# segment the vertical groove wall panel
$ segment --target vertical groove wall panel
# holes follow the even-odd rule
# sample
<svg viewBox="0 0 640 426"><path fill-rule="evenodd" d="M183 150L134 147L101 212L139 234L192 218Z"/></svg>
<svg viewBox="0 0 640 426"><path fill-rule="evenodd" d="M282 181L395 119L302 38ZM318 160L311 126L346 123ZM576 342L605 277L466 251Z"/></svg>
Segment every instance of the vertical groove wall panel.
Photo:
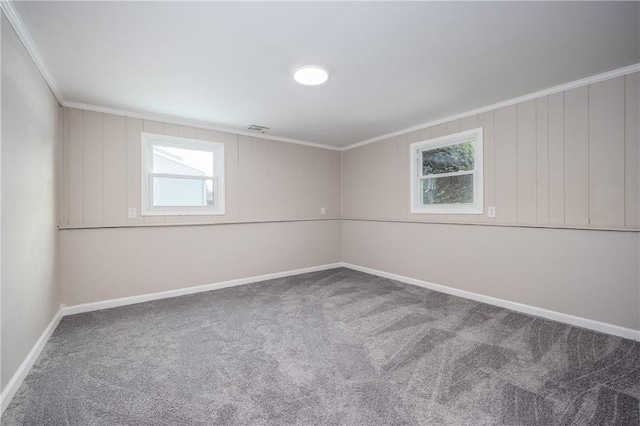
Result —
<svg viewBox="0 0 640 426"><path fill-rule="evenodd" d="M290 219L295 219L297 215L297 177L296 172L297 174L296 158L297 146L292 144L285 144L286 180L285 194L286 212L286 217Z"/></svg>
<svg viewBox="0 0 640 426"><path fill-rule="evenodd" d="M536 132L536 103L534 99L517 105L517 219L518 223L525 224L536 224L537 210L536 202L537 194L537 166L536 159L537 155Z"/></svg>
<svg viewBox="0 0 640 426"><path fill-rule="evenodd" d="M313 154L313 148L308 146L303 146L303 161L302 165L303 169L303 186L302 195L303 205L301 218L309 218L315 215L318 196L317 193L318 186L314 179L316 172L316 163Z"/></svg>
<svg viewBox="0 0 640 426"><path fill-rule="evenodd" d="M635 73L625 77L625 226L637 229L640 228L640 131L639 127L640 115L640 94L639 73Z"/></svg>
<svg viewBox="0 0 640 426"><path fill-rule="evenodd" d="M103 222L103 142L102 113L87 111L83 111L84 172L84 185L83 190L84 212L84 225L101 226Z"/></svg>
<svg viewBox="0 0 640 426"><path fill-rule="evenodd" d="M496 223L512 224L517 222L517 218L517 142L517 109L515 105L495 110L495 191L496 213Z"/></svg>
<svg viewBox="0 0 640 426"><path fill-rule="evenodd" d="M228 222L234 222L239 220L239 180L238 169L239 165L238 148L238 136L231 134L224 134L225 152L225 215L223 219Z"/></svg>
<svg viewBox="0 0 640 426"><path fill-rule="evenodd" d="M254 219L253 214L253 147L251 137L240 135L238 139L239 171L239 217L241 221L251 221Z"/></svg>
<svg viewBox="0 0 640 426"><path fill-rule="evenodd" d="M283 162L285 153L284 150L284 143L273 141L273 156L277 163L275 163L273 172L275 181L272 195L274 198L274 217L278 219L284 219L286 207L285 200L285 192L284 190L286 182L286 171Z"/></svg>
<svg viewBox="0 0 640 426"><path fill-rule="evenodd" d="M589 85L589 216L591 225L602 226L624 226L625 219L624 196L625 167L624 118L624 76Z"/></svg>
<svg viewBox="0 0 640 426"><path fill-rule="evenodd" d="M268 176L267 171L268 163L267 165L266 145L264 140L260 138L254 138L252 142L253 157L252 158L252 168L253 172L252 189L253 189L252 196L254 204L254 220L260 221L268 218L266 213L268 194L266 194Z"/></svg>
<svg viewBox="0 0 640 426"><path fill-rule="evenodd" d="M479 119L478 115L473 115L473 116L462 118L459 121L459 132L475 129L479 127L478 123L478 119Z"/></svg>
<svg viewBox="0 0 640 426"><path fill-rule="evenodd" d="M396 147L395 138L389 138L379 142L379 148L377 152L379 166L378 171L380 175L379 191L380 209L380 216L387 219L394 218L394 187L396 170L395 157Z"/></svg>
<svg viewBox="0 0 640 426"><path fill-rule="evenodd" d="M460 131L460 125L459 120L455 120L450 122L446 123L446 131L445 135L449 135L457 133Z"/></svg>
<svg viewBox="0 0 640 426"><path fill-rule="evenodd" d="M69 149L68 160L68 177L69 181L68 200L69 205L68 210L69 225L84 225L84 160L83 111L76 109L69 109L69 138L68 145Z"/></svg>
<svg viewBox="0 0 640 426"><path fill-rule="evenodd" d="M64 166L60 173L60 220L62 225L77 226L109 226L155 224L222 223L264 220L281 220L341 217L342 164L340 152L264 139L246 137L212 130L66 108L61 112L61 161ZM225 143L225 215L181 215L141 216L141 132ZM137 218L128 219L128 207L137 208ZM320 207L325 207L325 215L321 215Z"/></svg>
<svg viewBox="0 0 640 426"><path fill-rule="evenodd" d="M315 148L307 146L303 146L304 158L303 169L304 167L303 195L304 205L302 218L308 218L317 217L319 214L319 210L318 197L316 192L318 185L315 177L317 173L317 162L314 154Z"/></svg>
<svg viewBox="0 0 640 426"><path fill-rule="evenodd" d="M143 120L126 117L126 146L127 164L126 168L127 194L127 208L136 208L137 213L136 218L127 218L127 223L131 225L136 224L140 224L144 221L141 216L141 133L143 129Z"/></svg>
<svg viewBox="0 0 640 426"><path fill-rule="evenodd" d="M313 162L312 173L309 184L311 199L312 200L311 207L310 217L315 218L319 218L323 217L321 214L321 207L326 207L325 195L326 181L320 178L322 177L324 168L324 157L320 149L312 148L310 151L310 155Z"/></svg>
<svg viewBox="0 0 640 426"><path fill-rule="evenodd" d="M104 224L114 224L119 226L126 224L127 218L127 204L126 157L126 117L107 114L103 114L104 144L103 164L104 170Z"/></svg>
<svg viewBox="0 0 640 426"><path fill-rule="evenodd" d="M187 137L193 139L197 139L198 137L198 129L193 127L187 127Z"/></svg>
<svg viewBox="0 0 640 426"><path fill-rule="evenodd" d="M265 194L266 194L265 207L266 219L271 220L276 219L276 191L278 178L277 175L276 142L269 140L264 140L264 145L266 154L265 163L267 167L265 179L266 183Z"/></svg>
<svg viewBox="0 0 640 426"><path fill-rule="evenodd" d="M296 204L296 218L304 218L307 198L306 198L305 175L305 171L306 165L305 146L300 145L296 145L295 149L296 153L295 157L296 173L296 194L295 198Z"/></svg>
<svg viewBox="0 0 640 426"><path fill-rule="evenodd" d="M61 107L62 130L61 153L61 188L60 192L61 196L60 209L60 214L59 223L62 225L69 225L69 109L65 107Z"/></svg>
<svg viewBox="0 0 640 426"><path fill-rule="evenodd" d="M326 174L328 161L324 150L314 147L312 155L314 159L314 166L315 173L312 179L312 187L314 186L318 188L318 193L316 199L315 211L312 217L318 218L322 218L326 217L326 212L328 196L328 180L323 178ZM325 215L321 215L321 208L325 207Z"/></svg>
<svg viewBox="0 0 640 426"><path fill-rule="evenodd" d="M536 162L537 188L536 205L537 209L536 218L536 223L541 224L548 224L549 218L549 151L548 128L548 98L544 97L536 99Z"/></svg>
<svg viewBox="0 0 640 426"><path fill-rule="evenodd" d="M379 217L378 204L378 200L376 196L376 192L378 188L378 175L376 168L377 163L375 155L377 146L377 143L371 143L363 147L363 154L361 160L362 167L358 176L359 184L358 190L361 190L364 196L364 209L361 209L360 214L362 217L369 218L374 218Z"/></svg>
<svg viewBox="0 0 640 426"><path fill-rule="evenodd" d="M565 225L565 159L564 136L564 93L559 93L548 96L548 101L549 165L549 223L553 225Z"/></svg>
<svg viewBox="0 0 640 426"><path fill-rule="evenodd" d="M407 134L394 137L395 149L395 180L393 186L394 199L393 204L394 209L393 214L394 219L404 220L408 218L409 204L409 167L408 138Z"/></svg>
<svg viewBox="0 0 640 426"><path fill-rule="evenodd" d="M164 134L168 136L172 136L181 137L180 126L175 124L165 123L164 126Z"/></svg>
<svg viewBox="0 0 640 426"><path fill-rule="evenodd" d="M354 149L343 152L343 162L342 166L343 172L342 191L343 215L346 217L354 218L358 216L355 206L358 198L357 190L355 190L356 186L355 176L359 171L358 165L356 159L359 154L360 150L356 149Z"/></svg>
<svg viewBox="0 0 640 426"><path fill-rule="evenodd" d="M411 187L410 145L414 143L422 141L426 131L424 128L407 134L406 143L403 145L399 146L399 154L404 155L404 159L406 166L406 174L403 180L404 184L404 188L400 189L405 191L406 196L405 201L406 199L406 218L410 220L420 220L420 215L411 213L411 198L410 191L414 191Z"/></svg>
<svg viewBox="0 0 640 426"><path fill-rule="evenodd" d="M587 86L565 91L565 222L573 225L589 225L589 161L588 88Z"/></svg>
<svg viewBox="0 0 640 426"><path fill-rule="evenodd" d="M478 125L483 128L483 153L484 159L483 178L484 212L478 219L481 222L487 222L491 223L495 222L495 218L486 216L487 208L495 205L495 139L494 116L494 112L490 111L479 115L478 120Z"/></svg>
<svg viewBox="0 0 640 426"><path fill-rule="evenodd" d="M325 214L319 216L322 218L326 218L329 216L332 209L331 202L331 198L332 182L330 177L332 169L331 153L327 150L321 149L316 149L322 161L322 167L319 173L316 177L316 181L319 182L323 189L323 200L321 206L325 208Z"/></svg>
<svg viewBox="0 0 640 426"><path fill-rule="evenodd" d="M331 173L330 177L332 182L331 191L331 210L327 212L328 217L335 218L339 218L342 216L341 209L341 182L342 178L341 157L341 152L335 151L329 151L329 155L331 156Z"/></svg>

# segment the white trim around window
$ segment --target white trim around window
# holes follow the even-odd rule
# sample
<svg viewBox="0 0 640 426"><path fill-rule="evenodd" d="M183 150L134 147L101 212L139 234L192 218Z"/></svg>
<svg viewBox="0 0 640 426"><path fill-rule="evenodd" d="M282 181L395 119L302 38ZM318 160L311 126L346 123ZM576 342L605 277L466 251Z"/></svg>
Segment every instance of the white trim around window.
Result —
<svg viewBox="0 0 640 426"><path fill-rule="evenodd" d="M147 133L142 132L141 137L141 216L176 215L225 215L225 196L224 143L207 141ZM202 186L198 200L181 200L175 203L166 200L160 201L158 183L162 179L189 184L193 187ZM199 152L205 157L210 159L204 160L204 166L201 171L178 156L172 156L170 152L162 151L163 148L168 149L177 148L183 150L188 150L197 157ZM159 170L154 165L154 154L159 154L175 164L172 170Z"/></svg>
<svg viewBox="0 0 640 426"><path fill-rule="evenodd" d="M410 144L410 213L451 214L483 214L483 128L479 128L471 130ZM425 153L441 148L469 143L473 143L473 167L451 167L452 171L436 173L424 172L423 161ZM467 180L472 178L472 196L468 200L452 203L432 202L434 203L425 202L425 185L435 183L439 178L470 176Z"/></svg>

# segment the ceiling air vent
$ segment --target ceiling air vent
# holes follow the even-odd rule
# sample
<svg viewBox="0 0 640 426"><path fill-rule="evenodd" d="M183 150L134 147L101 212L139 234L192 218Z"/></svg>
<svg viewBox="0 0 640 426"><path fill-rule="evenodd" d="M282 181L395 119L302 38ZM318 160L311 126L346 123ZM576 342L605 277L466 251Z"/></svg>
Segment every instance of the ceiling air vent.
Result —
<svg viewBox="0 0 640 426"><path fill-rule="evenodd" d="M259 133L266 133L267 130L269 130L269 128L264 126L254 125L249 125L246 129L250 131L251 131Z"/></svg>

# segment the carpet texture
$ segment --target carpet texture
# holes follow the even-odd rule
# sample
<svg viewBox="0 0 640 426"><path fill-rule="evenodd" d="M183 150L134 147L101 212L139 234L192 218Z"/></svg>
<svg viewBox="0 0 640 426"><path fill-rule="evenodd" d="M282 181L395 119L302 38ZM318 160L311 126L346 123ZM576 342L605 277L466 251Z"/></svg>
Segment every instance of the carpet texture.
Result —
<svg viewBox="0 0 640 426"><path fill-rule="evenodd" d="M582 329L342 268L68 317L64 317L2 419L2 426L25 425L355 425L451 424L456 425L506 424L513 425L598 424L639 425L640 343Z"/></svg>

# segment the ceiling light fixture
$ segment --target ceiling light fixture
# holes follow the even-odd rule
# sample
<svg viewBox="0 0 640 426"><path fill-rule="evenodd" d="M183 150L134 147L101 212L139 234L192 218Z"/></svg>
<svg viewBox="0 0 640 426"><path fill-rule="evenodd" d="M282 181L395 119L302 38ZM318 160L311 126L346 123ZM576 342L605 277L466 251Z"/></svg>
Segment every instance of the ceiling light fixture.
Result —
<svg viewBox="0 0 640 426"><path fill-rule="evenodd" d="M300 84L307 86L315 86L323 84L327 81L329 76L327 71L319 67L315 66L306 66L296 70L293 76L296 81Z"/></svg>

